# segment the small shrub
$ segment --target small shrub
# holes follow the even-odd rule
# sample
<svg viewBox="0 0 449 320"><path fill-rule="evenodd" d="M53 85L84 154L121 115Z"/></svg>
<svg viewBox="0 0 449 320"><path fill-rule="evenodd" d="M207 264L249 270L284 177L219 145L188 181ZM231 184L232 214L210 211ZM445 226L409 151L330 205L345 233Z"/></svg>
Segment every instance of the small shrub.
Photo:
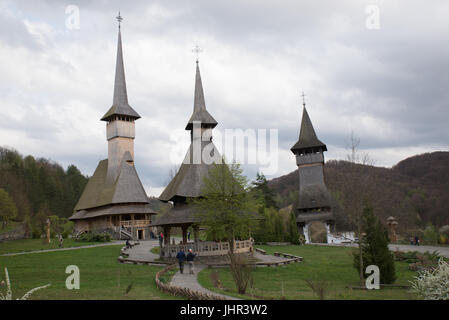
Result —
<svg viewBox="0 0 449 320"><path fill-rule="evenodd" d="M32 233L31 235L33 239L39 239L41 236L42 232L38 229L34 229L33 228Z"/></svg>
<svg viewBox="0 0 449 320"><path fill-rule="evenodd" d="M160 247L153 247L151 250L150 248L150 252L156 254L160 254Z"/></svg>
<svg viewBox="0 0 449 320"><path fill-rule="evenodd" d="M87 232L82 234L77 237L76 241L85 242L107 242L111 241L111 236L110 234L105 232L101 233L89 232Z"/></svg>
<svg viewBox="0 0 449 320"><path fill-rule="evenodd" d="M229 252L230 264L230 269L237 289L239 294L245 294L246 290L248 286L253 287L253 277L252 273L254 269L254 265L250 261L248 258L243 255Z"/></svg>
<svg viewBox="0 0 449 320"><path fill-rule="evenodd" d="M211 272L210 275L211 280L215 288L221 288L221 282L219 278L219 272L216 270L215 270Z"/></svg>
<svg viewBox="0 0 449 320"><path fill-rule="evenodd" d="M425 228L423 236L426 243L433 244L438 244L439 234L435 227L431 224L430 224Z"/></svg>
<svg viewBox="0 0 449 320"><path fill-rule="evenodd" d="M438 263L438 265L435 269L431 271L427 270L421 272L415 279L412 283L412 290L420 295L427 300L449 300L449 264L441 258Z"/></svg>
<svg viewBox="0 0 449 320"><path fill-rule="evenodd" d="M327 280L305 280L306 283L308 287L312 289L313 292L317 295L320 300L324 300L328 292L329 286L329 284Z"/></svg>

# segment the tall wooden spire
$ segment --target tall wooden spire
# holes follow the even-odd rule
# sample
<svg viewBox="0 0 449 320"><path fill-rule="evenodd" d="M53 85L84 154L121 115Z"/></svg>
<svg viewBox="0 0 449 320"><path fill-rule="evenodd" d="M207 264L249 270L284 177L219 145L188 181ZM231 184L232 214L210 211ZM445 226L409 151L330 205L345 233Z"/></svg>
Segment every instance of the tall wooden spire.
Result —
<svg viewBox="0 0 449 320"><path fill-rule="evenodd" d="M206 108L203 89L198 60L196 62L195 92L194 90L194 108L193 113L188 122L185 129L188 130L192 130L194 121L198 121L201 122L201 127L213 128L217 125L217 121L210 115Z"/></svg>
<svg viewBox="0 0 449 320"><path fill-rule="evenodd" d="M101 120L105 121L109 121L112 116L117 115L127 116L133 119L137 119L141 117L128 103L125 75L123 57L122 46L121 33L121 29L119 26L118 35L117 56L113 98L113 104ZM119 23L122 19L119 13L117 19L120 17Z"/></svg>

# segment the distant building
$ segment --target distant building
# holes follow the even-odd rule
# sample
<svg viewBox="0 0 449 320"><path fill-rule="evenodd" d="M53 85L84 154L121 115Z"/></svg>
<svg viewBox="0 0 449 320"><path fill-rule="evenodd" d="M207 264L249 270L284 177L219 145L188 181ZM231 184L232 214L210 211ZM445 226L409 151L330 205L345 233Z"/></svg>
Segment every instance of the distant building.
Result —
<svg viewBox="0 0 449 320"><path fill-rule="evenodd" d="M123 238L146 239L150 237L150 227L152 216L156 213L149 204L149 199L139 178L134 163L134 153L135 121L141 117L128 103L122 51L121 32L119 28L115 81L112 106L101 119L106 122L106 132L108 144L108 158L100 161L93 175L89 180L79 200L74 209L74 213L69 219L75 222L75 232L80 233L87 231L108 231L116 238L125 239Z"/></svg>
<svg viewBox="0 0 449 320"><path fill-rule="evenodd" d="M333 211L334 200L326 187L324 180L324 151L328 151L326 145L318 139L308 114L304 103L299 139L291 149L295 155L299 173L299 192L298 197L293 207L296 216L296 220L299 230L304 236L307 244L311 242L311 238L309 232L309 227L312 222L317 221L323 222L326 226L328 243L331 238L330 230L335 222L335 217Z"/></svg>

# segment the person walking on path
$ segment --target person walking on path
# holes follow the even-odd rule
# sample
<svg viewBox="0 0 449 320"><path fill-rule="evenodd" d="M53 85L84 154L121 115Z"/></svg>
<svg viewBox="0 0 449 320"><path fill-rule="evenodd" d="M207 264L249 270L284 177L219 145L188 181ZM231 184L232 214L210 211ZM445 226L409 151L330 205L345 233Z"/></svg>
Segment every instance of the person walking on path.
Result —
<svg viewBox="0 0 449 320"><path fill-rule="evenodd" d="M158 237L159 239L159 246L162 247L163 241L163 234L161 231Z"/></svg>
<svg viewBox="0 0 449 320"><path fill-rule="evenodd" d="M189 265L189 274L194 274L194 259L196 255L197 254L193 254L192 249L189 249L189 251L186 259Z"/></svg>
<svg viewBox="0 0 449 320"><path fill-rule="evenodd" d="M185 259L186 261L186 256L183 249L181 248L179 252L177 253L176 258L177 258L179 263L180 273L183 274L184 264Z"/></svg>
<svg viewBox="0 0 449 320"><path fill-rule="evenodd" d="M64 239L61 233L59 236L59 248L62 248L63 247L63 243Z"/></svg>

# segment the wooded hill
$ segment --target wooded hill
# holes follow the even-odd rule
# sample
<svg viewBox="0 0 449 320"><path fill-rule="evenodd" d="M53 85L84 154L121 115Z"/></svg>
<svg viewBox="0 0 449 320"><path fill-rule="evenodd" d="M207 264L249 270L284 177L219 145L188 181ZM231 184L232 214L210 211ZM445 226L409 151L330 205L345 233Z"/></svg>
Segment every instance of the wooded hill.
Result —
<svg viewBox="0 0 449 320"><path fill-rule="evenodd" d="M4 148L0 148L0 188L4 189L13 200L17 208L17 217L13 220L22 221L25 217L34 218L41 215L44 218L49 215L57 215L61 217L68 217L73 213L73 209L81 194L87 182L88 178L79 171L76 166L71 165L65 170L58 164L47 159L41 158L36 159L30 155L24 157L16 151Z"/></svg>
<svg viewBox="0 0 449 320"><path fill-rule="evenodd" d="M363 166L364 172L369 176L367 188L369 202L374 208L376 215L383 221L390 216L394 216L399 219L398 230L410 230L416 228L422 228L431 223L436 226L449 225L449 152L434 152L414 156L401 161L391 168L368 166ZM280 207L286 207L293 203L298 193L299 178L297 169L289 174L270 180L269 185L276 194L276 199ZM341 190L344 190L343 185L350 177L348 161L329 160L325 166L325 178L327 186L337 200L342 199Z"/></svg>
<svg viewBox="0 0 449 320"><path fill-rule="evenodd" d="M50 160L43 158L37 159L30 155L24 157L20 153L15 150L0 147L0 189L4 189L12 200L17 210L17 215L11 220L19 222L29 219L33 225L41 225L47 216L55 215L59 217L68 218L73 214L73 210L81 195L87 182L89 177L82 174L75 165L71 165L65 170L58 164ZM159 212L166 210L167 204L163 203L156 198L150 196L149 200L154 209Z"/></svg>

